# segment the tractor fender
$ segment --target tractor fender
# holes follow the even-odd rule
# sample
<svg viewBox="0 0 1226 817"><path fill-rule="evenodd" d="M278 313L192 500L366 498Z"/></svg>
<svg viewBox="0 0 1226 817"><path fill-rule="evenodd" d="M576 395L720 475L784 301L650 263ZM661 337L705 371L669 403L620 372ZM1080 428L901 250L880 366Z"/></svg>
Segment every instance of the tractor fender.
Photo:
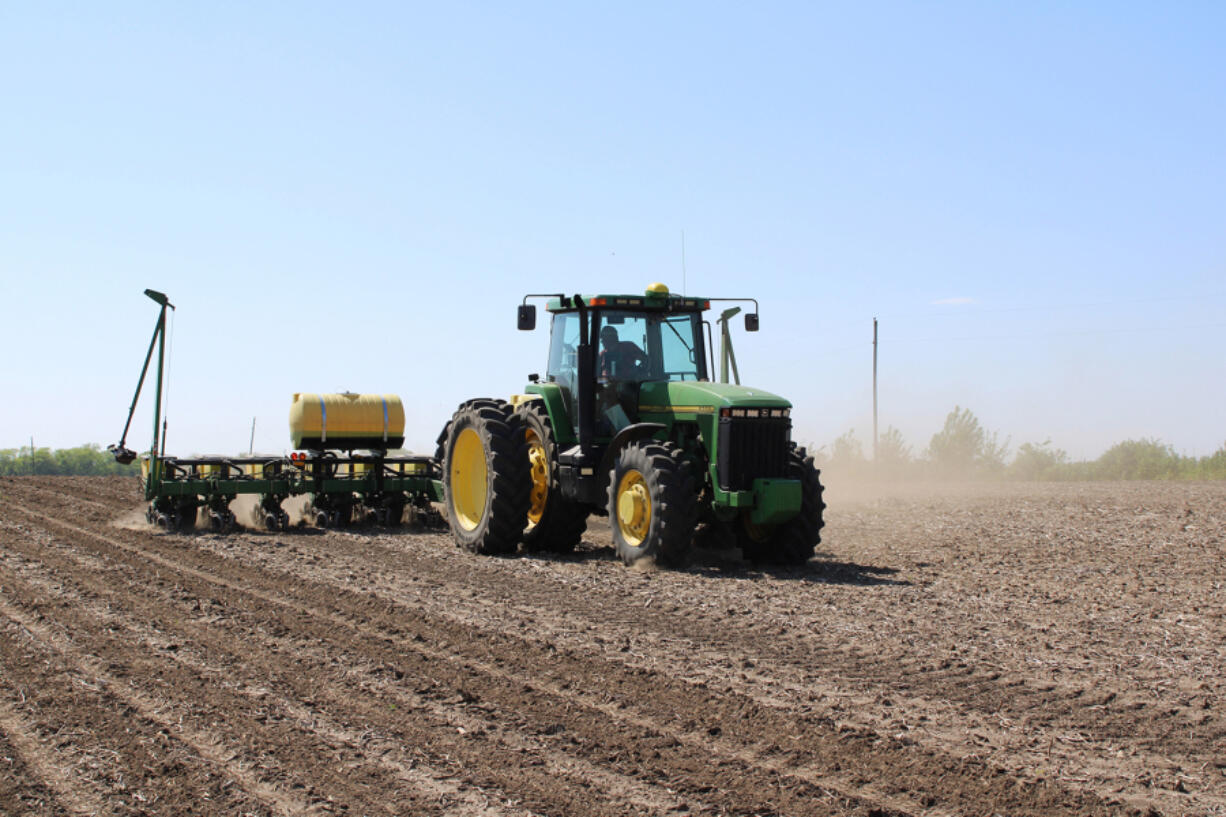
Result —
<svg viewBox="0 0 1226 817"><path fill-rule="evenodd" d="M650 437L667 428L664 424L656 423L638 423L627 426L618 431L604 451L597 474L597 496L604 496L608 489L609 476L616 460L622 449L633 442Z"/></svg>

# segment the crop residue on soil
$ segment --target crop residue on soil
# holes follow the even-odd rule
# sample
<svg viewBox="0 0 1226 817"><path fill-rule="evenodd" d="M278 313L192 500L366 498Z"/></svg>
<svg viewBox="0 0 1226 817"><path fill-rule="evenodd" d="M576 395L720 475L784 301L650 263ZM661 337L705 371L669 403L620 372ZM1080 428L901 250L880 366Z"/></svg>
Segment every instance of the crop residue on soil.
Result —
<svg viewBox="0 0 1226 817"><path fill-rule="evenodd" d="M446 534L364 528L181 536L149 529L131 479L4 478L0 491L0 813L600 815L645 814L1226 814L1226 485L1162 483L829 488L828 523L818 557L803 569L758 570L733 558L701 559L687 570L628 570L614 557L607 525L594 519L579 551L568 557L487 558L457 550Z"/></svg>

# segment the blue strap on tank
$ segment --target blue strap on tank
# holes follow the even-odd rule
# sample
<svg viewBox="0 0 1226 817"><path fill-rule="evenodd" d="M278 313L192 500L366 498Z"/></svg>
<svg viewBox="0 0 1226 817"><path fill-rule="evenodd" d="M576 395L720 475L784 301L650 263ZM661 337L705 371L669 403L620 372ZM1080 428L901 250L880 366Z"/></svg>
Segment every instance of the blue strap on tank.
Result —
<svg viewBox="0 0 1226 817"><path fill-rule="evenodd" d="M388 438L388 410L386 397L382 397L383 413L383 442L386 443Z"/></svg>
<svg viewBox="0 0 1226 817"><path fill-rule="evenodd" d="M321 443L326 441L326 405L323 397L321 396L319 400L321 412Z"/></svg>

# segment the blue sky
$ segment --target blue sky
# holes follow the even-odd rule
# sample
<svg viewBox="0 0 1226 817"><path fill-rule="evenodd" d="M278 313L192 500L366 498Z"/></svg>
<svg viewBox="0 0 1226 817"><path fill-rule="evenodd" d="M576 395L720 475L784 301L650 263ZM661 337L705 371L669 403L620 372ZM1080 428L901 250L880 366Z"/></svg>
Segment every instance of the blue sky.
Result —
<svg viewBox="0 0 1226 817"><path fill-rule="evenodd" d="M170 450L182 454L244 451L255 416L257 450L284 451L291 393L344 390L400 393L408 408L408 446L424 451L462 398L515 393L545 362L547 332L516 333L513 312L524 292L639 291L655 280L703 296L755 296L761 304L762 332L737 337L743 381L786 395L796 404L795 437L823 445L849 429L871 438L871 319L880 318L880 417L921 451L956 404L1014 443L1051 441L1076 457L1094 457L1123 438L1158 437L1185 454L1206 455L1226 442L1226 245L1225 61L1220 49L1226 5L1187 3L531 4L30 4L0 8L0 281L5 305L0 447L76 445L117 439L157 311L142 289L165 290L176 305L169 390ZM129 442L147 446L150 401L143 401Z"/></svg>

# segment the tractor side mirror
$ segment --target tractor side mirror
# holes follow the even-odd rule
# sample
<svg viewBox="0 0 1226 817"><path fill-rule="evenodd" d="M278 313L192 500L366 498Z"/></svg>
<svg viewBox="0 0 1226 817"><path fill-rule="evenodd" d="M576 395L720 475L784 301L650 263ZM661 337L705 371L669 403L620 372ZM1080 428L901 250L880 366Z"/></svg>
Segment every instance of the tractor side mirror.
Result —
<svg viewBox="0 0 1226 817"><path fill-rule="evenodd" d="M532 304L520 304L517 312L518 330L534 330L536 323L536 307Z"/></svg>
<svg viewBox="0 0 1226 817"><path fill-rule="evenodd" d="M745 330L748 332L757 332L759 328L759 317L757 313L746 313L745 318Z"/></svg>

